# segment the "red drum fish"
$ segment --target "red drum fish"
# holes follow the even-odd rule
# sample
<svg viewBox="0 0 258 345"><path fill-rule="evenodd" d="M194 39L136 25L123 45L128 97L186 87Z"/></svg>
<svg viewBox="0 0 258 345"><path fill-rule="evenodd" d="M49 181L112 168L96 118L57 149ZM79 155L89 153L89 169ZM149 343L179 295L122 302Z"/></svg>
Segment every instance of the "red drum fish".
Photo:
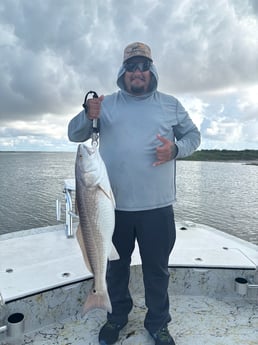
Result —
<svg viewBox="0 0 258 345"><path fill-rule="evenodd" d="M106 278L107 260L114 260L120 258L112 242L112 237L115 224L115 202L108 176L105 164L101 157L97 146L88 146L85 144L79 144L77 152L75 167L76 193L76 201L79 218L79 225L77 231L77 237L87 267L94 277L93 286L86 300L83 310L84 314L93 309L98 308L104 309L111 313L112 309L107 289Z"/></svg>

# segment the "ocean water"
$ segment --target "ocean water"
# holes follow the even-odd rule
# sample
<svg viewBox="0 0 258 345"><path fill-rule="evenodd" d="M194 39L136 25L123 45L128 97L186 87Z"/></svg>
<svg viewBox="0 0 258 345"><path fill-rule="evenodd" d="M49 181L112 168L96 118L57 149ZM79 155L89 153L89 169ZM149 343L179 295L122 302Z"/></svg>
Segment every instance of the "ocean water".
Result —
<svg viewBox="0 0 258 345"><path fill-rule="evenodd" d="M242 164L244 163L177 161L177 201L174 206L176 222L185 220L208 225L258 245L258 166ZM0 152L0 178L1 188L0 211L0 234L57 224L55 207L56 199L64 201L63 186L64 179L74 177L74 171L75 153L33 152Z"/></svg>

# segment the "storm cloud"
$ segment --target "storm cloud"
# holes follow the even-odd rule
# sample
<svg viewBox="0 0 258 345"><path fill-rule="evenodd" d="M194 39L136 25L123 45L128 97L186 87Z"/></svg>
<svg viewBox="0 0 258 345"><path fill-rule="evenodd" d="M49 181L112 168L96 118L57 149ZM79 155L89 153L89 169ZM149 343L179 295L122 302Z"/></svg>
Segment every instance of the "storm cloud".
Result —
<svg viewBox="0 0 258 345"><path fill-rule="evenodd" d="M69 150L73 148L66 135L67 122L82 109L81 105L86 92L91 89L96 90L100 95L117 91L116 78L117 72L121 64L124 47L130 42L143 41L151 46L153 57L159 73L159 90L175 95L181 101L201 130L203 139L201 148L222 148L229 149L258 148L258 82L257 78L258 64L258 10L257 1L239 0L209 0L205 1L193 0L148 0L124 2L117 0L79 0L75 1L63 0L2 0L0 6L0 93L1 97L0 118L0 149L23 149L27 138L26 148L30 147L30 140L34 139L32 149L37 149Z"/></svg>

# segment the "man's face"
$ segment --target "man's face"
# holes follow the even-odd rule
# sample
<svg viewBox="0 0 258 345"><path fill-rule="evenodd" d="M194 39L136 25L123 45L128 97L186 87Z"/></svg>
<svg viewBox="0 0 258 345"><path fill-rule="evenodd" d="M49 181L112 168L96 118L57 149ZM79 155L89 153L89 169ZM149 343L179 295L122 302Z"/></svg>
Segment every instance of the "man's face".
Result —
<svg viewBox="0 0 258 345"><path fill-rule="evenodd" d="M141 71L140 69L145 69L149 67L149 63L148 59L140 57L136 57L129 60L128 65L129 63L131 68L128 69L134 69L131 71L126 71L124 76L124 80L126 91L134 95L142 95L148 92L151 80L151 73L149 69ZM137 67L137 63L140 63L139 67ZM134 65L136 63L135 68L132 68Z"/></svg>

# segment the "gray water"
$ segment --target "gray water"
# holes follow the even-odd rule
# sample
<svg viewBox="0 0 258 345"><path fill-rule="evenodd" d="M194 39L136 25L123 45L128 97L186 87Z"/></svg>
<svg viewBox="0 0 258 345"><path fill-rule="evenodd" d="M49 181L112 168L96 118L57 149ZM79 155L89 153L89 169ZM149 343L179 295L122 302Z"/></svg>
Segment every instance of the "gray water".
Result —
<svg viewBox="0 0 258 345"><path fill-rule="evenodd" d="M186 220L208 225L258 245L258 166L239 163L177 161L177 202L174 206L176 221ZM0 215L0 234L39 227L58 224L56 220L55 205L56 199L64 200L63 189L63 179L74 177L74 169L75 153L23 152L12 153L8 152L0 152L0 180L1 184Z"/></svg>

